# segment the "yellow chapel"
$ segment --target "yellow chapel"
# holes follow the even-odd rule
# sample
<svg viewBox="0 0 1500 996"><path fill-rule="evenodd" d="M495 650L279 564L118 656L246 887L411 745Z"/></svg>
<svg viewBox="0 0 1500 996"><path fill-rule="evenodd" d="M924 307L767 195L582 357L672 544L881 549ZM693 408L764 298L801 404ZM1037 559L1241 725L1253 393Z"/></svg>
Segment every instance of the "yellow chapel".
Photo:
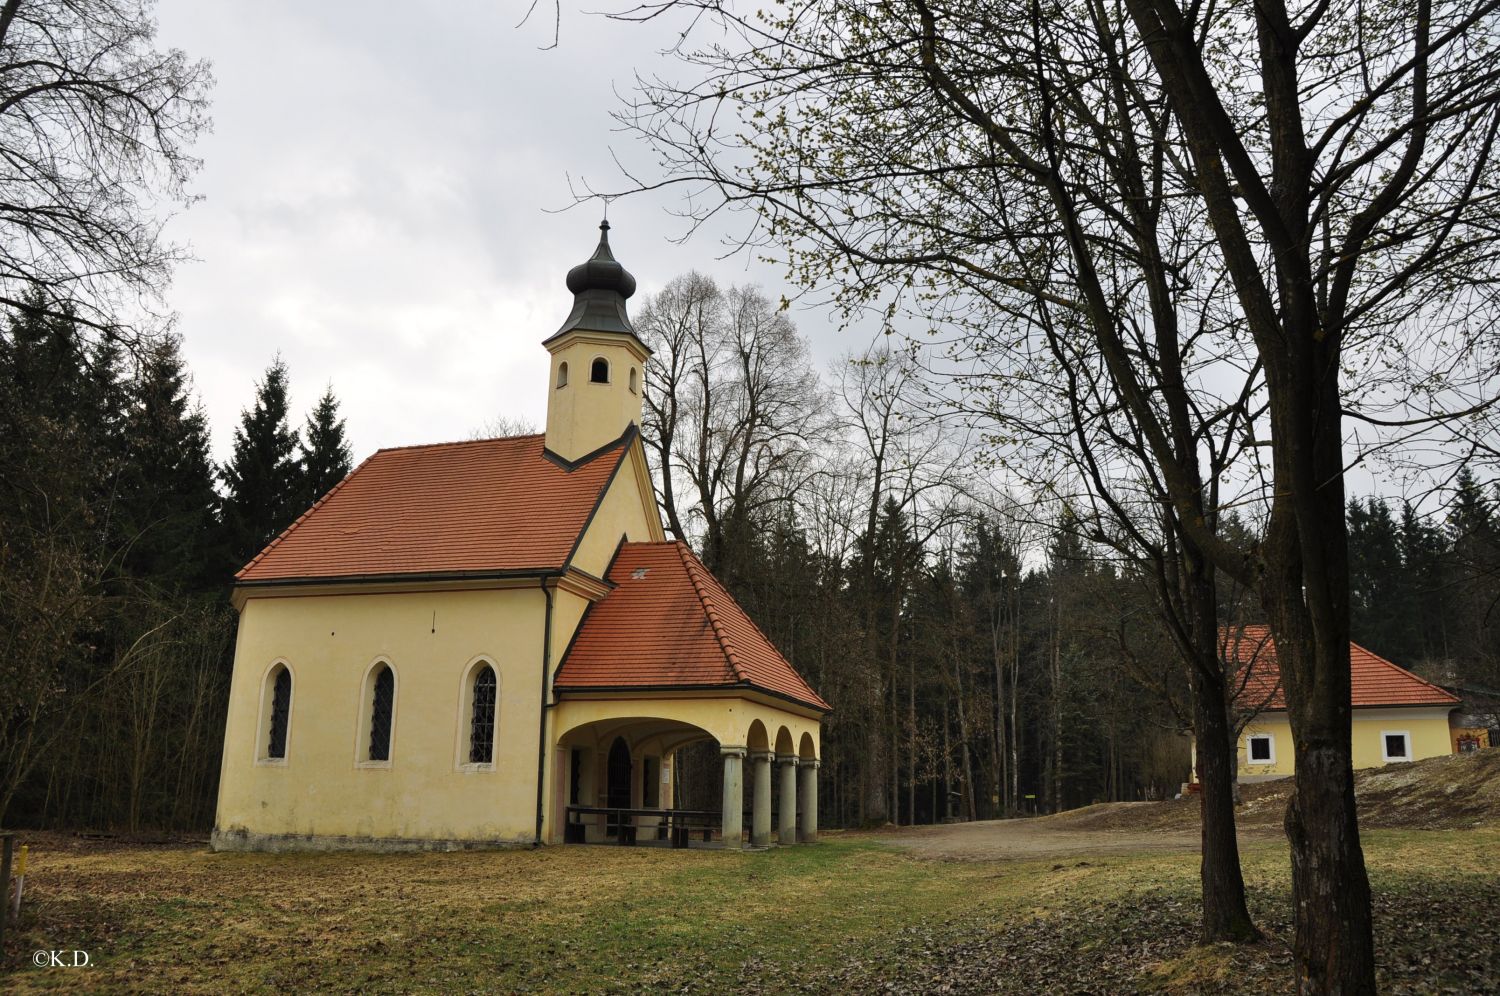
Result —
<svg viewBox="0 0 1500 996"><path fill-rule="evenodd" d="M636 281L612 255L605 221L595 255L566 274L574 305L560 329L547 339L549 403L544 434L379 450L238 571L232 597L239 619L212 846L217 850L444 849L591 841L733 848L812 841L817 837L820 721L830 708L761 632L687 546L664 536L639 431L648 352L626 313ZM718 811L687 811L673 805L677 751L705 740L717 743L722 760L722 803Z"/></svg>

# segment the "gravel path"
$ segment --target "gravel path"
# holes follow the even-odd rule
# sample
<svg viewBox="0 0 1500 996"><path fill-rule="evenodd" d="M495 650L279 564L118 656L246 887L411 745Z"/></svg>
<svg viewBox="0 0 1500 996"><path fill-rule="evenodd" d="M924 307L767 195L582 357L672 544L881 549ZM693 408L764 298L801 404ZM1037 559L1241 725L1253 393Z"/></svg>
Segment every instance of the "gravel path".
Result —
<svg viewBox="0 0 1500 996"><path fill-rule="evenodd" d="M1193 852L1200 846L1198 829L1125 830L1111 829L1077 829L1058 826L1051 818L998 820L903 829L898 831L871 833L872 838L924 857L952 860L1024 860L1148 851L1155 852ZM1152 805L1122 803L1117 806Z"/></svg>

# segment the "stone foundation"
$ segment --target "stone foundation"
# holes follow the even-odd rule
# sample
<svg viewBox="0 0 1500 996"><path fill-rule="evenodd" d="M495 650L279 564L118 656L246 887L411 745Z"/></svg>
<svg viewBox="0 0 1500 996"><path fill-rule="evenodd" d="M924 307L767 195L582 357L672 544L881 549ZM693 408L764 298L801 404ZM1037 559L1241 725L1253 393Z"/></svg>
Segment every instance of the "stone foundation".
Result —
<svg viewBox="0 0 1500 996"><path fill-rule="evenodd" d="M533 840L485 840L363 837L256 833L242 829L224 831L216 828L211 835L210 848L215 852L263 852L272 853L348 851L382 853L415 852L441 852L512 849L533 846Z"/></svg>

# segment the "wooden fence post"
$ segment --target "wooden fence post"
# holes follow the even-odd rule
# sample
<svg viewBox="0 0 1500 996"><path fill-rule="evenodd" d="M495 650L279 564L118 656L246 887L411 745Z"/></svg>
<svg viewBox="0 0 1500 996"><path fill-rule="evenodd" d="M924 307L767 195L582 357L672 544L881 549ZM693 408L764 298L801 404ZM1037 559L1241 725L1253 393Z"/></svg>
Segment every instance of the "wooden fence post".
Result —
<svg viewBox="0 0 1500 996"><path fill-rule="evenodd" d="M3 954L6 921L9 915L10 903L10 877L14 844L14 832L0 832L0 954Z"/></svg>

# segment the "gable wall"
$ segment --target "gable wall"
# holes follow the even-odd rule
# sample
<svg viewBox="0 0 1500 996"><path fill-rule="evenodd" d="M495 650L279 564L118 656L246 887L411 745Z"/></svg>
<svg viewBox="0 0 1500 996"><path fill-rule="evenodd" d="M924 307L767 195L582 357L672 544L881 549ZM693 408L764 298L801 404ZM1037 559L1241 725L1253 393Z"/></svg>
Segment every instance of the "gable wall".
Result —
<svg viewBox="0 0 1500 996"><path fill-rule="evenodd" d="M571 563L576 568L603 579L623 536L631 541L658 541L664 538L654 501L645 472L644 457L639 440L631 444L631 451L616 474L604 498L587 528Z"/></svg>

